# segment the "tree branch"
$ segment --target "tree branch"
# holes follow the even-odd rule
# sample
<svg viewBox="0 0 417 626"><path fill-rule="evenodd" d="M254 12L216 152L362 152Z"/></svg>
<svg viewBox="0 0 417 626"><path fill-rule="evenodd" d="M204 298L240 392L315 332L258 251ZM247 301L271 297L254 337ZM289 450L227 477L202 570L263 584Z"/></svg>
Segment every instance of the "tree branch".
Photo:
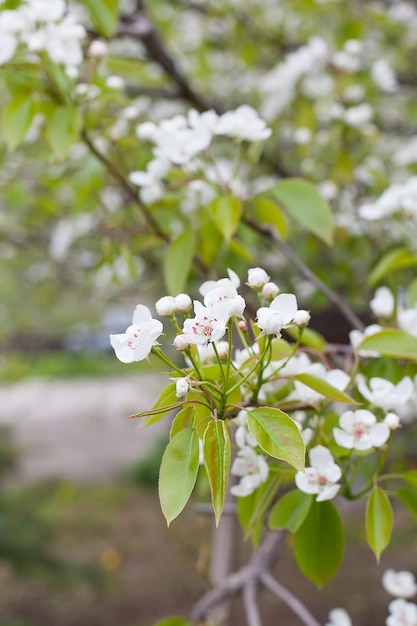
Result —
<svg viewBox="0 0 417 626"><path fill-rule="evenodd" d="M310 269L292 250L278 234L268 226L261 225L250 218L244 217L243 220L251 229L257 232L270 241L276 244L284 254L306 279L328 298L328 299L341 313L350 323L353 328L363 331L365 327L362 321L340 296L327 285L315 274Z"/></svg>
<svg viewBox="0 0 417 626"><path fill-rule="evenodd" d="M269 532L266 536L258 550L253 553L248 564L225 578L221 583L211 590L206 593L193 607L190 614L191 619L197 621L207 617L216 608L241 592L244 598L246 595L245 606L249 607L251 619L255 620L257 615L257 609L254 597L257 581L260 580L260 576L274 564L278 557L281 545L283 533ZM250 626L260 626L260 621L248 622ZM245 589L252 586L252 589Z"/></svg>
<svg viewBox="0 0 417 626"><path fill-rule="evenodd" d="M138 11L134 17L127 20L122 20L117 35L122 36L126 35L138 37L144 45L149 59L157 63L174 82L176 83L180 97L188 101L200 111L211 109L221 112L219 105L208 100L194 89L189 82L187 78L181 71L165 47L148 13L142 0L137 0L137 7Z"/></svg>
<svg viewBox="0 0 417 626"><path fill-rule="evenodd" d="M319 623L307 609L302 602L289 591L274 579L270 573L264 572L260 577L261 582L275 595L283 601L301 620L306 626L320 626Z"/></svg>

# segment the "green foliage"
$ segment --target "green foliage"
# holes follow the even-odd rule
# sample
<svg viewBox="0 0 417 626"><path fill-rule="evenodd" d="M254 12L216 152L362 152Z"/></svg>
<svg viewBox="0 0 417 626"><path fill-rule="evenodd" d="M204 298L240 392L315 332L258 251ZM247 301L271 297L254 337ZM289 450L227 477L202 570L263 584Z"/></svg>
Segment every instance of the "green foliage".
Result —
<svg viewBox="0 0 417 626"><path fill-rule="evenodd" d="M333 218L331 208L314 187L314 186L303 180L299 179L288 179L277 182L270 191L276 199L286 210L292 218L308 231L312 233L331 246L333 239Z"/></svg>
<svg viewBox="0 0 417 626"><path fill-rule="evenodd" d="M119 0L81 0L82 4L84 4L89 11L94 24L100 34L106 37L112 37L116 31L119 17L118 10Z"/></svg>
<svg viewBox="0 0 417 626"><path fill-rule="evenodd" d="M373 551L378 561L382 552L389 543L391 535L393 523L393 515L392 508L387 495L380 487L375 487L372 491L368 499L366 509L366 518L365 518L367 542Z"/></svg>
<svg viewBox="0 0 417 626"><path fill-rule="evenodd" d="M231 458L231 445L229 432L226 423L222 420L213 421L212 420L208 425L204 435L204 460L209 480L216 523L218 525L223 508L228 484Z"/></svg>
<svg viewBox="0 0 417 626"><path fill-rule="evenodd" d="M194 254L195 244L195 233L193 229L187 229L173 241L166 254L164 264L164 272L165 282L168 292L174 296L184 291L188 278L192 263L192 259Z"/></svg>
<svg viewBox="0 0 417 626"><path fill-rule="evenodd" d="M198 436L195 430L189 429L185 429L175 435L170 441L163 455L160 468L159 481L159 495L162 511L166 519L168 525L179 515L187 503L194 487L197 477L199 465L199 449Z"/></svg>
<svg viewBox="0 0 417 626"><path fill-rule="evenodd" d="M208 208L208 212L213 222L226 241L229 242L239 226L242 213L242 204L238 197L230 196L220 196L211 203Z"/></svg>
<svg viewBox="0 0 417 626"><path fill-rule="evenodd" d="M35 103L30 93L24 92L15 96L4 109L2 115L2 137L9 149L13 150L23 139L30 126L36 111Z"/></svg>
<svg viewBox="0 0 417 626"><path fill-rule="evenodd" d="M271 511L268 520L269 527L274 530L280 530L287 529L294 533L297 532L305 520L308 514L313 501L313 496L304 493L298 490L294 490L282 495Z"/></svg>
<svg viewBox="0 0 417 626"><path fill-rule="evenodd" d="M371 272L368 280L370 285L374 285L393 272L408 267L413 266L417 264L417 256L411 253L407 248L402 247L400 248L396 248L383 255Z"/></svg>
<svg viewBox="0 0 417 626"><path fill-rule="evenodd" d="M302 572L319 587L335 574L342 562L344 551L344 540L343 525L339 514L333 503L328 501L322 502L313 501L306 518L294 536L294 552L297 563Z"/></svg>
<svg viewBox="0 0 417 626"><path fill-rule="evenodd" d="M305 459L305 447L299 431L294 422L287 414L278 409L266 407L248 411L248 424L251 432L262 449L276 459L284 460L296 469L303 470Z"/></svg>
<svg viewBox="0 0 417 626"><path fill-rule="evenodd" d="M365 338L360 345L360 349L369 350L373 350L380 353L385 356L393 357L393 358L417 360L417 338L403 331L396 329L387 329Z"/></svg>

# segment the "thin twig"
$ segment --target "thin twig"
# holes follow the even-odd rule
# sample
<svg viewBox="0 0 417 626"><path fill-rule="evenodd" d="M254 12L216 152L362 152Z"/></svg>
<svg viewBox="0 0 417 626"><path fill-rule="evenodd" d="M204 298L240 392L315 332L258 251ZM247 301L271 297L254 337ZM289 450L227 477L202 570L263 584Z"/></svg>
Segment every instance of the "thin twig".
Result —
<svg viewBox="0 0 417 626"><path fill-rule="evenodd" d="M128 20L123 20L120 25L117 34L119 36L125 35L138 37L144 45L149 59L157 63L176 84L178 88L180 96L188 101L200 111L214 109L220 113L219 106L214 102L209 101L192 87L187 78L178 67L164 45L154 25L149 16L145 6L142 0L137 0L137 7L138 11L133 17Z"/></svg>
<svg viewBox="0 0 417 626"><path fill-rule="evenodd" d="M260 577L261 582L275 595L283 601L301 620L306 626L320 626L319 622L313 616L299 599L274 579L270 573L264 572Z"/></svg>
<svg viewBox="0 0 417 626"><path fill-rule="evenodd" d="M110 159L107 158L94 144L85 129L82 132L82 138L92 154L102 163L107 170L119 183L129 197L140 209L146 221L153 232L165 242L169 242L170 240L169 236L161 229L144 203L140 199L136 190L130 183L129 181Z"/></svg>
<svg viewBox="0 0 417 626"><path fill-rule="evenodd" d="M243 588L243 602L245 610L247 621L248 626L262 626L261 618L258 606L257 599L257 585L254 580L250 580Z"/></svg>
<svg viewBox="0 0 417 626"><path fill-rule="evenodd" d="M306 279L328 298L328 299L342 314L350 323L353 328L363 331L366 327L361 320L342 298L327 285L315 274L310 269L292 250L278 234L268 226L260 224L248 217L244 217L243 220L248 226L279 247L284 254Z"/></svg>

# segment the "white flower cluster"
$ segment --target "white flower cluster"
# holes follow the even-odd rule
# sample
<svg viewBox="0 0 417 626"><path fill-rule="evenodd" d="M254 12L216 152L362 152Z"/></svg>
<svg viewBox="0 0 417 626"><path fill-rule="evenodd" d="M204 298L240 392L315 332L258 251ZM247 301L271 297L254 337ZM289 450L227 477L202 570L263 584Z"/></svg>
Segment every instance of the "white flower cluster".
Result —
<svg viewBox="0 0 417 626"><path fill-rule="evenodd" d="M197 165L196 158L204 153L209 147L216 136L226 136L241 141L256 142L263 141L271 135L271 131L253 108L247 105L242 105L233 111L229 111L220 116L212 110L201 113L191 109L187 115L177 115L170 119L163 120L158 124L151 122L146 122L138 125L136 131L138 138L150 141L156 145L153 149L154 159L148 163L146 171L136 171L131 173L129 178L133 184L141 187L141 197L145 202L150 203L160 198L163 193L162 179L173 166L185 167L189 169Z"/></svg>
<svg viewBox="0 0 417 626"><path fill-rule="evenodd" d="M363 204L359 209L359 216L363 219L371 221L375 221L398 212L401 212L408 217L415 219L417 216L417 176L412 176L403 183L395 183L386 189L375 202Z"/></svg>
<svg viewBox="0 0 417 626"><path fill-rule="evenodd" d="M13 58L20 44L24 45L29 53L45 52L53 62L64 65L69 75L77 75L77 68L83 60L82 42L86 35L86 30L68 10L65 0L23 0L22 4L15 10L4 10L0 12L0 65L7 63Z"/></svg>
<svg viewBox="0 0 417 626"><path fill-rule="evenodd" d="M397 572L389 568L383 575L382 582L384 587L387 592L396 597L389 605L390 614L386 620L386 626L417 626L417 604L406 601L417 593L417 586L414 575L408 571L401 571Z"/></svg>
<svg viewBox="0 0 417 626"><path fill-rule="evenodd" d="M382 579L382 583L385 590L390 594L396 597L388 606L390 614L386 620L386 626L417 626L417 605L405 600L414 596L417 592L417 586L414 574L408 571L397 571L389 569L384 572ZM352 622L347 612L341 608L334 608L329 613L329 622L324 626L352 626Z"/></svg>
<svg viewBox="0 0 417 626"><path fill-rule="evenodd" d="M234 420L238 427L235 434L235 440L238 447L238 451L236 457L233 462L231 470L232 475L237 476L241 479L238 484L231 487L231 494L237 497L245 497L251 494L263 483L267 480L269 473L269 466L264 456L257 453L255 449L258 445L256 440L252 436L248 428L247 415L247 411L241 410L238 415Z"/></svg>

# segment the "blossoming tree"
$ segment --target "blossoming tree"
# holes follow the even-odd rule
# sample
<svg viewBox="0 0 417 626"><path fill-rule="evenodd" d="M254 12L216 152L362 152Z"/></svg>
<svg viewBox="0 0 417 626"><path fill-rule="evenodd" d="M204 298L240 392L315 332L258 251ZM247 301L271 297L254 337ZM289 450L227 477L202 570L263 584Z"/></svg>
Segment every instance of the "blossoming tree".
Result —
<svg viewBox="0 0 417 626"><path fill-rule="evenodd" d="M4 203L12 203L25 190L40 190L36 208L45 204L41 232L47 232L49 256L61 267L70 260L91 277L96 292L109 289L115 276L137 282L148 274L158 279L160 293L154 311L138 303L127 331L109 337L117 358L127 365L150 358L160 360L170 379L154 407L134 416L146 427L161 419L170 420L170 438L160 467L159 494L163 514L169 525L186 507L198 479L208 479L215 522L219 523L229 493L241 525L256 549L249 565L210 591L190 612L194 623L210 617L217 606L241 590L249 626L260 626L263 617L255 592L259 583L289 604L303 624L319 624L307 608L269 573L284 533L290 533L299 570L320 587L337 572L344 554L344 521L337 502L363 501L365 539L378 560L389 544L395 520L393 502L417 515L417 471L405 463L395 472L391 450L402 431L414 426L417 402L417 291L415 138L403 140L415 132L415 103L408 89L415 72L408 54L416 49L417 13L413 4L374 2L349 11L347 1L277 2L262 1L154 3L89 0L68 3L63 0L4 0L0 5L0 79L7 93L2 115ZM389 606L388 626L417 625L416 585L412 573L387 570L383 587L396 598ZM349 344L332 342L330 327L322 334L308 327L325 300L349 324ZM32 211L22 206L19 244L30 240ZM330 611L329 626L345 626L352 623L344 608ZM24 183L15 174L17 165L30 164ZM14 216L1 226L8 241ZM256 44L242 46L241 28ZM189 625L188 617L162 622ZM99 246L90 239L93 233L101 234ZM398 50L391 42L401 39L405 45ZM40 161L38 151L50 160Z"/></svg>

